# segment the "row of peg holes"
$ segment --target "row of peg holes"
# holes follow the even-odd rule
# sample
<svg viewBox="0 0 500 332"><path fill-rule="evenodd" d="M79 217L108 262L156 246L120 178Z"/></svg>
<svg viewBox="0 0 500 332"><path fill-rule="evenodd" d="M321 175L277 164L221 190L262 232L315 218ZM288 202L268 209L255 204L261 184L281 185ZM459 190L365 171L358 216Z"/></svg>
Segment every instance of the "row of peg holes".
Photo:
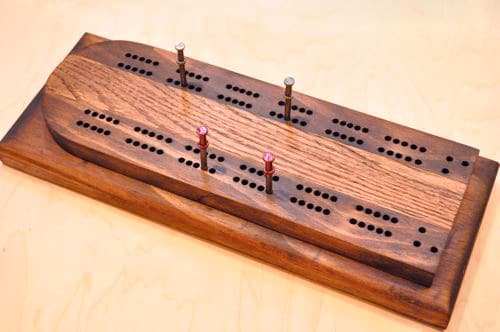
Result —
<svg viewBox="0 0 500 332"><path fill-rule="evenodd" d="M251 92L253 91L245 89L237 86L234 86L230 84L226 84L226 89L241 93L241 94L245 94L245 95L254 97L255 98L259 98L260 96L260 94L256 92Z"/></svg>
<svg viewBox="0 0 500 332"><path fill-rule="evenodd" d="M181 158L178 158L178 162L183 164L197 169L198 168L201 166L200 163L196 162L194 162L191 160L187 159L183 157L179 157ZM216 169L215 168L211 168L207 171L211 174L215 174L216 173Z"/></svg>
<svg viewBox="0 0 500 332"><path fill-rule="evenodd" d="M235 98L231 98L230 96L225 96L222 94L218 94L217 98L220 100L223 100L227 102L231 102L232 104L241 106L249 109L252 108L253 105L250 103L246 103L245 101L239 100Z"/></svg>
<svg viewBox="0 0 500 332"><path fill-rule="evenodd" d="M331 135L336 138L339 138L343 140L347 140L352 143L355 143L359 145L363 145L364 143L365 142L361 139L357 139L357 138L353 136L349 136L345 134L341 133L337 131L333 131L330 129L326 129L325 132L327 135Z"/></svg>
<svg viewBox="0 0 500 332"><path fill-rule="evenodd" d="M361 228L365 228L365 226L368 231L374 231L378 234L383 234L387 237L391 237L392 236L392 232L388 230L385 230L385 232L382 228L378 227L373 226L375 225L369 224L368 224L362 221L358 221L358 220L354 218L350 218L348 222L352 225L356 225Z"/></svg>
<svg viewBox="0 0 500 332"><path fill-rule="evenodd" d="M155 133L154 131L151 131L147 129L139 127L135 127L133 131L138 132L146 136L148 136L152 138L155 138L160 141L164 140L165 142L169 144L173 142L173 139L169 137L165 137L164 135Z"/></svg>
<svg viewBox="0 0 500 332"><path fill-rule="evenodd" d="M353 129L357 131L360 131L364 133L368 133L369 131L369 129L365 127L361 127L360 125L354 124L350 122L344 121L346 120L341 120L337 118L332 119L332 121L333 124L337 124L341 126L345 126L348 128Z"/></svg>
<svg viewBox="0 0 500 332"><path fill-rule="evenodd" d="M291 122L294 124L299 124L302 126L306 126L307 124L307 122L303 120L301 121L300 119L296 118L291 118ZM277 117L278 119L282 119L284 118L284 114L282 113L278 113L274 111L270 111L269 114L269 115L273 117Z"/></svg>
<svg viewBox="0 0 500 332"><path fill-rule="evenodd" d="M92 131L94 131L100 134L102 134L106 136L108 136L112 133L108 130L106 130L95 125L91 125L90 123L82 121L83 120L79 120L75 122L77 126L81 126Z"/></svg>
<svg viewBox="0 0 500 332"><path fill-rule="evenodd" d="M139 73L144 75L151 76L153 75L153 72L149 71L147 71L144 69L139 69L138 67L132 66L128 64L125 64L121 62L116 65L120 68L123 68L127 70L131 70L133 72L139 72Z"/></svg>
<svg viewBox="0 0 500 332"><path fill-rule="evenodd" d="M120 121L119 119L113 119L113 117L94 111L90 110L91 109L86 109L84 112L85 115L88 115L101 120L105 120L107 122L114 123L112 124L117 125L121 122Z"/></svg>
<svg viewBox="0 0 500 332"><path fill-rule="evenodd" d="M263 170L257 170L257 169L253 167L249 167L245 164L241 164L240 166L240 170L244 171L248 171L249 173L259 175L257 176L262 176L265 174ZM280 180L279 176L275 175L272 178L274 182L276 182Z"/></svg>
<svg viewBox="0 0 500 332"><path fill-rule="evenodd" d="M306 207L308 209L313 210L319 213L323 213L324 215L328 215L332 212L328 209L318 205L314 205L313 203L308 203L304 200L300 199L300 200L296 197L291 197L290 200L291 203L297 204L300 206Z"/></svg>
<svg viewBox="0 0 500 332"><path fill-rule="evenodd" d="M254 182L250 182L249 180L245 179L240 179L240 177L236 176L232 178L235 183L240 183L245 186L248 185L250 188L255 189L256 189L261 192L265 190L265 187L261 185L258 185Z"/></svg>
<svg viewBox="0 0 500 332"><path fill-rule="evenodd" d="M209 77L200 75L201 74L197 74L194 72L190 71L186 71L186 75L190 77L193 77L198 80L209 81ZM178 73L180 73L180 70L178 69L175 71Z"/></svg>
<svg viewBox="0 0 500 332"><path fill-rule="evenodd" d="M402 154L398 152L394 152L393 150L387 150L383 147L380 147L376 150L378 150L378 152L383 153L385 152L388 156L393 156L397 159L402 159L404 156L404 160L407 162L410 162L415 161L413 162L417 165L421 165L422 163L423 162L419 159L412 160L414 159L410 156L405 156Z"/></svg>
<svg viewBox="0 0 500 332"><path fill-rule="evenodd" d="M391 217L387 214L382 214L382 213L378 211L374 211L370 208L366 208L361 205L356 205L356 207L355 207L357 211L363 212L368 215L373 215L373 217L378 218L382 217L382 219L388 221L389 221L390 219L391 223L395 224L399 222L399 219L396 217Z"/></svg>
<svg viewBox="0 0 500 332"><path fill-rule="evenodd" d="M181 82L179 80L175 80L172 78L167 78L166 81L167 83L174 84L176 86L180 86ZM197 92L201 92L202 90L202 88L200 87L198 87L192 84L188 84L187 87L187 88L191 90L195 90Z"/></svg>
<svg viewBox="0 0 500 332"><path fill-rule="evenodd" d="M337 196L324 192L321 191L317 189L315 191L313 188L309 187L305 187L301 184L297 184L295 188L299 191L303 191L309 194L313 194L314 196L321 197L326 200L330 200L332 202L337 202L338 198Z"/></svg>
<svg viewBox="0 0 500 332"><path fill-rule="evenodd" d="M422 153L423 153L427 152L427 148L423 146L419 147L415 144L411 144L405 141L401 141L400 139L396 138L392 138L392 137L387 135L387 136L384 137L385 141L392 141L392 143L396 144L400 144L404 147L409 147L413 150L417 150L417 149Z"/></svg>
<svg viewBox="0 0 500 332"><path fill-rule="evenodd" d="M303 107L299 107L299 106L294 104L294 105L291 106L291 109L295 111L297 110L301 113L304 113L310 116L313 115L314 111L309 109L307 109ZM285 104L286 103L282 100L278 102L279 107L280 106L284 106Z"/></svg>
<svg viewBox="0 0 500 332"><path fill-rule="evenodd" d="M158 66L159 64L159 62L158 61L154 61L151 59L141 56L130 53L126 53L125 56L125 57L140 61L140 62L144 62L148 64L152 64L154 66Z"/></svg>
<svg viewBox="0 0 500 332"><path fill-rule="evenodd" d="M159 155L163 155L164 153L164 151L153 146L151 146L145 143L141 143L141 142L137 140L133 140L132 138L126 138L125 141L128 144L130 144L135 147L141 148L142 150L146 150L152 153L155 153Z"/></svg>

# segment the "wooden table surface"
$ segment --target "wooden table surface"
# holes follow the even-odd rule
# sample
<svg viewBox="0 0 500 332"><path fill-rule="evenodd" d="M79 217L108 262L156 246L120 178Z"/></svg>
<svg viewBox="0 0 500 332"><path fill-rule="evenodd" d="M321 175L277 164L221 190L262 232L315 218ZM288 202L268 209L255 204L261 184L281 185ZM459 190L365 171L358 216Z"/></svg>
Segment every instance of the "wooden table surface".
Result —
<svg viewBox="0 0 500 332"><path fill-rule="evenodd" d="M500 2L423 1L350 1L299 2L269 1L207 1L196 4L186 1L121 1L115 3L88 1L1 1L0 6L0 138L4 135L44 83L48 76L86 30L107 38L137 41L168 49L179 39L187 43L186 55L279 85L287 74L295 77L297 90L380 117L479 148L483 156L500 161ZM0 165L0 331L389 331L423 331L430 327L337 291L327 288L228 250L197 239ZM449 331L500 331L500 208L500 183L497 179L450 324Z"/></svg>

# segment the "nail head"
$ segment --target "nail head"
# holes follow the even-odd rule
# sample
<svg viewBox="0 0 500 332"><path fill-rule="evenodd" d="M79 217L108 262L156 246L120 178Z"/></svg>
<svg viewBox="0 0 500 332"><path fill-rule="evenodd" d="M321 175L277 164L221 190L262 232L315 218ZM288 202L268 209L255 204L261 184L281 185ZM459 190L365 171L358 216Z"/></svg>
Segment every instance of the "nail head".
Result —
<svg viewBox="0 0 500 332"><path fill-rule="evenodd" d="M182 42L177 42L175 45L175 49L179 51L184 50L185 46L186 45Z"/></svg>
<svg viewBox="0 0 500 332"><path fill-rule="evenodd" d="M201 126L196 129L197 134L201 136L206 136L208 132L208 128L205 126Z"/></svg>
<svg viewBox="0 0 500 332"><path fill-rule="evenodd" d="M287 85L294 85L295 81L293 77L286 77L284 80L284 84Z"/></svg>
<svg viewBox="0 0 500 332"><path fill-rule="evenodd" d="M271 153L269 152L265 152L263 156L263 160L266 162L273 162L275 160L275 156Z"/></svg>

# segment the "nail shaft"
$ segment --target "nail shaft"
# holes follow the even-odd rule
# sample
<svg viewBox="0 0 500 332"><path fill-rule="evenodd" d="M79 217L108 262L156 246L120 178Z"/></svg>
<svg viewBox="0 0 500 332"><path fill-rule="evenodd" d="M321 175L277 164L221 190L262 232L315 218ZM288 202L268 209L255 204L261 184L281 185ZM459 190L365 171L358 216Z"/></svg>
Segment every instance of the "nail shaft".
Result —
<svg viewBox="0 0 500 332"><path fill-rule="evenodd" d="M295 82L294 83L294 78L290 77L286 77L284 81L285 87L285 92L284 96L285 100L284 119L289 122L291 118L290 114L291 112L292 100L292 87Z"/></svg>
<svg viewBox="0 0 500 332"><path fill-rule="evenodd" d="M207 160L207 156L208 154L206 149L200 149L200 159L201 169L205 171L209 170L208 169Z"/></svg>
<svg viewBox="0 0 500 332"><path fill-rule="evenodd" d="M273 193L272 182L272 175L268 174L266 174L266 192L267 194L271 194Z"/></svg>
<svg viewBox="0 0 500 332"><path fill-rule="evenodd" d="M185 44L182 42L178 42L175 46L175 47L177 51L177 63L179 66L179 72L180 76L181 86L185 87L187 86L186 71L185 66L186 60L185 62L184 52Z"/></svg>

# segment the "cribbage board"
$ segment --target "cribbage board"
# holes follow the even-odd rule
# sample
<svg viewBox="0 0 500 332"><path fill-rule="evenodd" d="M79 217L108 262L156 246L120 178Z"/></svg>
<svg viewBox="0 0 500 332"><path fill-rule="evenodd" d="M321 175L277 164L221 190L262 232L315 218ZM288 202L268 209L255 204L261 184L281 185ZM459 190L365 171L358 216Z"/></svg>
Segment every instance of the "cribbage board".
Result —
<svg viewBox="0 0 500 332"><path fill-rule="evenodd" d="M338 288L431 324L444 327L449 320L466 265L497 170L497 163L480 157L478 150L293 91L290 107L291 117L286 121L284 87L276 86L189 58L185 65L187 85L183 87L177 54L137 43L109 40L86 34L52 74L39 94L0 144L0 157L8 165L187 232L240 251L332 287ZM201 125L208 127L207 170L201 170L202 154L195 129ZM273 175L266 173L262 156L267 150L276 155ZM267 192L266 178L270 179L272 193Z"/></svg>

